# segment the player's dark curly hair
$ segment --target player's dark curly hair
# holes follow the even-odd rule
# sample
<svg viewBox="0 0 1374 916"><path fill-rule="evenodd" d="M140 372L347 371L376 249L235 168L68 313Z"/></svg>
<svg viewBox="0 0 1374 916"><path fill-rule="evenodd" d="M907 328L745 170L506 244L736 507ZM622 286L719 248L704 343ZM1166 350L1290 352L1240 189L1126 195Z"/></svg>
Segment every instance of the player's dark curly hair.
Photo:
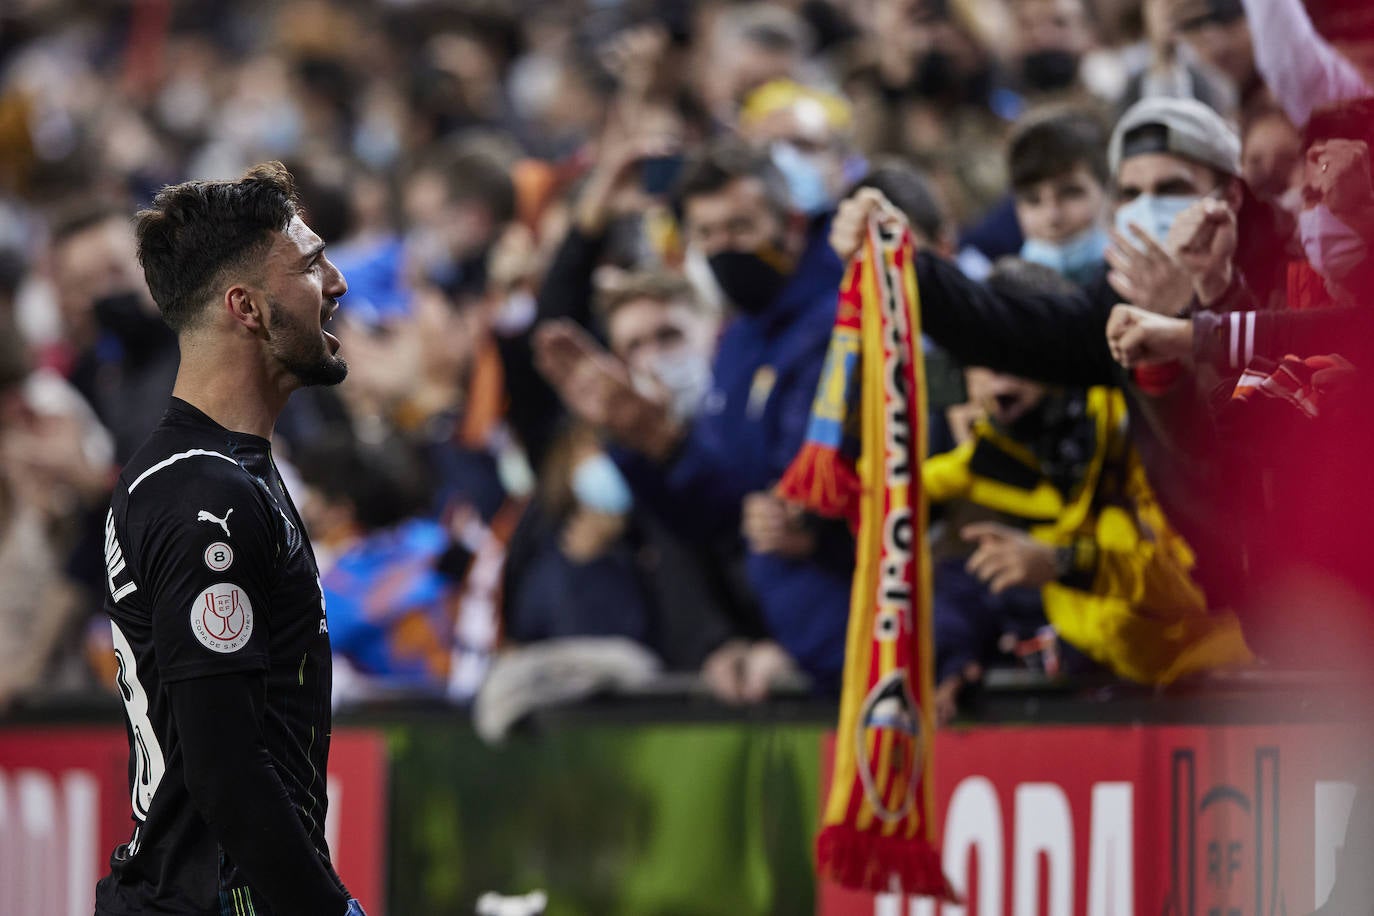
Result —
<svg viewBox="0 0 1374 916"><path fill-rule="evenodd" d="M299 209L293 177L279 161L256 165L235 181L191 181L164 188L155 198L150 208L137 213L138 256L150 291L165 322L177 333L195 326L217 291L216 286L227 269L240 269L266 253L273 232L283 231Z"/></svg>

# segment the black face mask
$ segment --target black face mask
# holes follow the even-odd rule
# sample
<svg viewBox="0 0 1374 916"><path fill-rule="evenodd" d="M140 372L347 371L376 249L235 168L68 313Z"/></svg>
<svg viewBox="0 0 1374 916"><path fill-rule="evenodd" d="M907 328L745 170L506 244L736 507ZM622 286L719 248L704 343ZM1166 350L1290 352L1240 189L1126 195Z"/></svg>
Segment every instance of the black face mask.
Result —
<svg viewBox="0 0 1374 916"><path fill-rule="evenodd" d="M485 288L487 277L487 252L484 250L479 253L462 260L449 260L429 270L426 279L452 299L459 299L471 294L480 294Z"/></svg>
<svg viewBox="0 0 1374 916"><path fill-rule="evenodd" d="M708 264L718 284L734 306L742 312L751 315L760 314L776 301L786 284L788 277L756 252L724 251L709 257Z"/></svg>
<svg viewBox="0 0 1374 916"><path fill-rule="evenodd" d="M1023 57L1021 63L1022 77L1027 88L1041 92L1051 92L1065 89L1073 85L1078 75L1080 59L1078 55L1065 50L1049 49L1029 53Z"/></svg>
<svg viewBox="0 0 1374 916"><path fill-rule="evenodd" d="M171 333L158 314L146 311L141 295L135 291L123 291L101 297L93 301L93 314L100 328L114 335L130 350L137 351L145 350L164 343L171 338Z"/></svg>
<svg viewBox="0 0 1374 916"><path fill-rule="evenodd" d="M924 53L919 59L915 68L910 90L916 95L925 98L946 98L959 91L960 75L954 56L945 51L936 49Z"/></svg>

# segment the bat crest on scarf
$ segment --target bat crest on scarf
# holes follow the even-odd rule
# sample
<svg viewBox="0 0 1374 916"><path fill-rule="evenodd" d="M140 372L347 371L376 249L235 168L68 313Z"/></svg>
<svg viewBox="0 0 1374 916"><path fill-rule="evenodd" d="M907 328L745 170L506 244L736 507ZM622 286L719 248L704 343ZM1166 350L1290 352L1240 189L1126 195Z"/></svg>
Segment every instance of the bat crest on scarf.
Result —
<svg viewBox="0 0 1374 916"><path fill-rule="evenodd" d="M907 817L916 801L915 792L923 765L920 714L910 688L906 670L891 673L873 688L865 701L855 739L859 773L866 799L877 817L886 822L895 822ZM886 766L880 768L869 748L884 748L888 751Z"/></svg>

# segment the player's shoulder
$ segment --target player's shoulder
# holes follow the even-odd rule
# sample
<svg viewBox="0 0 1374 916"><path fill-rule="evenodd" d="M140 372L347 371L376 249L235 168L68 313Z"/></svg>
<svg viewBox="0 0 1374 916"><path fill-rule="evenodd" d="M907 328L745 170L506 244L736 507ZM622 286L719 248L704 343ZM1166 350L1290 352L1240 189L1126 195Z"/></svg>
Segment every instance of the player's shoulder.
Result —
<svg viewBox="0 0 1374 916"><path fill-rule="evenodd" d="M181 517L189 510L200 509L220 517L231 507L237 510L241 520L248 513L263 518L270 517L265 511L262 484L234 457L232 444L219 437L164 426L160 426L122 469L114 500L117 510L121 506L130 520L165 521Z"/></svg>
<svg viewBox="0 0 1374 916"><path fill-rule="evenodd" d="M233 487L251 485L252 478L232 455L230 444L213 437L190 434L174 428L159 427L126 463L120 475L121 487L132 499L136 494L180 490L190 495L188 488L217 487Z"/></svg>

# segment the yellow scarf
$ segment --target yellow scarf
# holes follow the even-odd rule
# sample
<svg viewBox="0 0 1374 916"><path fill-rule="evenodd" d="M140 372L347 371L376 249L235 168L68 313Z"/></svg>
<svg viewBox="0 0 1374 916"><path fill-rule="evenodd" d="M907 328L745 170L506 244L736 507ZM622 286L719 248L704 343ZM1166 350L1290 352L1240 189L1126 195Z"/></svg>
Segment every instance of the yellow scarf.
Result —
<svg viewBox="0 0 1374 916"><path fill-rule="evenodd" d="M857 549L833 775L816 849L820 876L854 888L953 898L936 850L931 752L934 732L931 629L930 562L925 536L927 508L919 470L926 437L924 380L919 333L919 301L914 268L914 246L909 230L884 227L874 220L843 281L835 331L813 410L806 443L779 485L779 493L823 514L848 518L857 529Z"/></svg>

